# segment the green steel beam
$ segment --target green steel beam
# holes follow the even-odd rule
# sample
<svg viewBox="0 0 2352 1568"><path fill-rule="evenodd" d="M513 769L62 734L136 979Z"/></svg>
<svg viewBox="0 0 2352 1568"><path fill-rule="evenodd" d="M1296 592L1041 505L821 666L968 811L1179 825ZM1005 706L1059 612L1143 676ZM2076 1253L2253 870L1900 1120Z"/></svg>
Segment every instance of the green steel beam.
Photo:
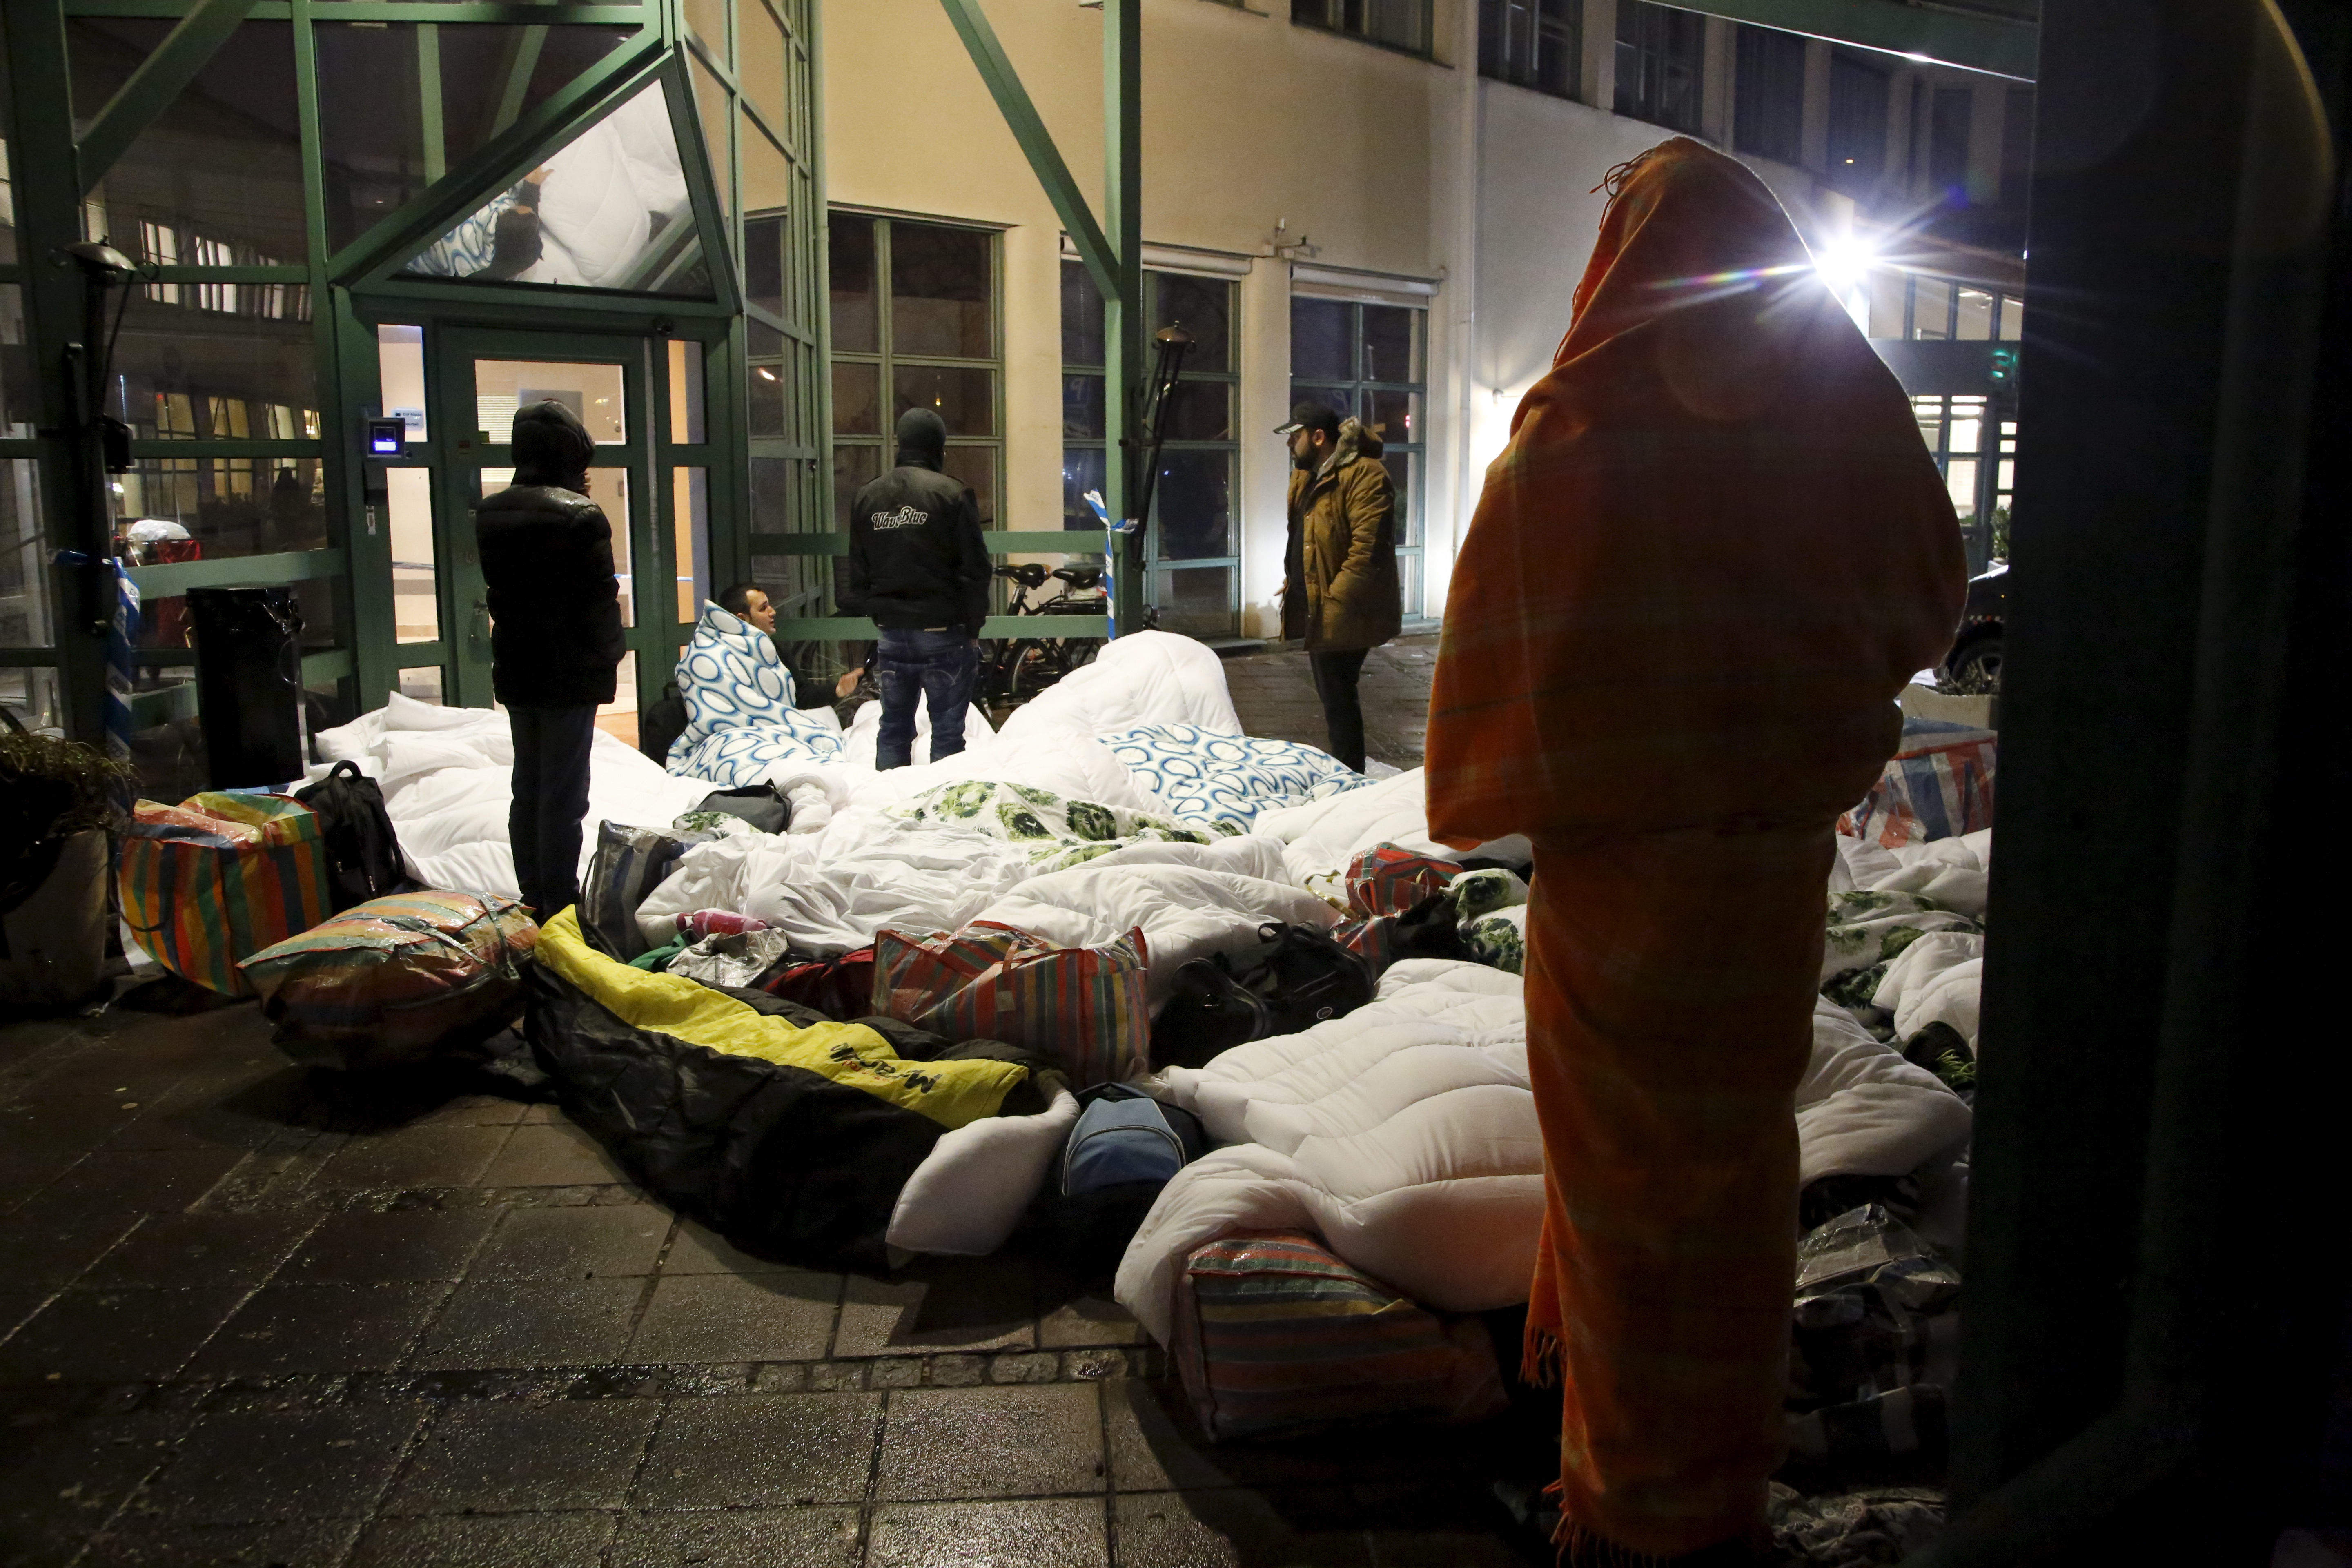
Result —
<svg viewBox="0 0 2352 1568"><path fill-rule="evenodd" d="M1016 553L1103 553L1106 548L1107 531L1100 530L1067 531L987 531L982 535L992 556ZM753 533L748 537L752 554L838 556L847 553L850 536L840 532L802 532L798 533Z"/></svg>
<svg viewBox="0 0 2352 1568"><path fill-rule="evenodd" d="M1108 618L1098 616L991 616L984 621L979 636L989 640L1049 637L1103 639L1108 633ZM780 619L772 636L783 641L874 641L878 635L874 622L867 618L834 616Z"/></svg>
<svg viewBox="0 0 2352 1568"><path fill-rule="evenodd" d="M192 588L224 586L268 586L340 577L345 570L346 552L337 548L262 555L160 563L129 568L129 575L143 599L180 595Z"/></svg>
<svg viewBox="0 0 2352 1568"><path fill-rule="evenodd" d="M979 0L940 0L1003 118L1087 268L1108 297L1118 288L1118 266L1112 248L990 24Z"/></svg>
<svg viewBox="0 0 2352 1568"><path fill-rule="evenodd" d="M121 155L173 101L234 34L254 6L256 0L196 0L184 16L101 110L79 142L79 175L84 195L96 187Z"/></svg>
<svg viewBox="0 0 2352 1568"><path fill-rule="evenodd" d="M330 19L337 22L484 23L514 25L544 23L551 14L548 0L332 0ZM186 11L188 0L66 0L63 9L67 16L176 19ZM557 16L566 24L636 26L646 24L649 7L636 4L564 4ZM291 17L296 7L289 0L260 0L251 7L248 19L284 21Z"/></svg>
<svg viewBox="0 0 2352 1568"><path fill-rule="evenodd" d="M2036 79L2040 31L2032 23L1881 0L1676 0L1685 9L2028 82Z"/></svg>
<svg viewBox="0 0 2352 1568"><path fill-rule="evenodd" d="M547 28L543 24L526 26L514 41L508 61L506 78L492 127L493 136L509 129L520 115L530 80L546 41Z"/></svg>
<svg viewBox="0 0 2352 1568"><path fill-rule="evenodd" d="M425 23L417 26L416 39L420 116L425 179L428 185L446 175L446 124L441 87L439 24Z"/></svg>

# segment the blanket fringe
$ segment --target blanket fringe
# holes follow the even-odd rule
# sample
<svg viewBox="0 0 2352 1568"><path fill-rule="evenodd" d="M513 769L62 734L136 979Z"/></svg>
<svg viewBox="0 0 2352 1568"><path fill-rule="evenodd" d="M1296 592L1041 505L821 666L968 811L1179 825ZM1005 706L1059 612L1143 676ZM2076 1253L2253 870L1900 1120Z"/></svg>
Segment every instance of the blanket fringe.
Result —
<svg viewBox="0 0 2352 1568"><path fill-rule="evenodd" d="M1522 1362L1518 1375L1520 1382L1531 1387L1554 1388L1561 1386L1563 1349L1558 1331L1537 1326L1531 1321L1524 1335Z"/></svg>
<svg viewBox="0 0 2352 1568"><path fill-rule="evenodd" d="M1559 1568L1669 1568L1672 1559L1629 1549L1577 1525L1572 1520L1563 1516L1553 1538Z"/></svg>

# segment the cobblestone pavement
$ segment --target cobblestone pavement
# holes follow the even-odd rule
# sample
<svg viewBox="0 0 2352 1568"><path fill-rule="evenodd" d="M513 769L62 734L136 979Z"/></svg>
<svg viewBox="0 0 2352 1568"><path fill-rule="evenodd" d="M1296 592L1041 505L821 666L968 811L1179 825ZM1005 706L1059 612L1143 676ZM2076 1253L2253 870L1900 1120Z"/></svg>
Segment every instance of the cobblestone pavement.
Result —
<svg viewBox="0 0 2352 1568"><path fill-rule="evenodd" d="M554 1108L486 1093L481 1077L354 1086L289 1065L250 1002L170 1016L138 1009L156 985L94 1018L0 1026L0 1564L205 1564L862 1565L1503 1564L1522 1562L1486 1489L1496 1453L1526 1451L1494 1429L1354 1427L1291 1444L1212 1447L1200 1436L1157 1352L1117 1306L1022 1252L874 1278L774 1267L655 1206Z"/></svg>
<svg viewBox="0 0 2352 1568"><path fill-rule="evenodd" d="M1428 700L1437 648L1437 637L1431 634L1401 638L1370 653L1358 688L1366 718L1367 756L1403 770L1422 764ZM1229 689L1246 733L1325 746L1327 731L1304 652L1274 652L1229 658L1224 661Z"/></svg>

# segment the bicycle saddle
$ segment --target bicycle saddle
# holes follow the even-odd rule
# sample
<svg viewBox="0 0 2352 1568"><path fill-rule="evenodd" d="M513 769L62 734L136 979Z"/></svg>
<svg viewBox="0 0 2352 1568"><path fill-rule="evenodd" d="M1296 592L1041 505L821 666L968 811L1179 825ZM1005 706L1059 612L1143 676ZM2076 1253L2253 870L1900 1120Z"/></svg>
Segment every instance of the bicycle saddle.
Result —
<svg viewBox="0 0 2352 1568"><path fill-rule="evenodd" d="M1103 571L1099 568L1060 568L1052 572L1051 575L1070 584L1073 588L1081 590L1095 587L1102 582Z"/></svg>
<svg viewBox="0 0 2352 1568"><path fill-rule="evenodd" d="M1017 582L1025 589L1036 589L1046 580L1046 569L1033 562L995 567L992 574Z"/></svg>

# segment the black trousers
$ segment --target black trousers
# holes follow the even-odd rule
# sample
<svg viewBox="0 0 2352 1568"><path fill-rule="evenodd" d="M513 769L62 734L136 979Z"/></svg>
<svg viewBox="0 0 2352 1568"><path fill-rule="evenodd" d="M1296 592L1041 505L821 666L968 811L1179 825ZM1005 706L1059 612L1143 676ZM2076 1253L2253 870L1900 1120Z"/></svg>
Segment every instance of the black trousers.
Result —
<svg viewBox="0 0 2352 1568"><path fill-rule="evenodd" d="M595 730L595 705L508 707L515 753L509 826L513 859L522 897L541 922L579 901L578 868L590 784L590 753Z"/></svg>
<svg viewBox="0 0 2352 1568"><path fill-rule="evenodd" d="M1360 773L1366 763L1364 725L1358 688L1359 679L1370 649L1353 649L1312 653L1308 656L1314 684L1325 714L1328 752L1337 759Z"/></svg>

